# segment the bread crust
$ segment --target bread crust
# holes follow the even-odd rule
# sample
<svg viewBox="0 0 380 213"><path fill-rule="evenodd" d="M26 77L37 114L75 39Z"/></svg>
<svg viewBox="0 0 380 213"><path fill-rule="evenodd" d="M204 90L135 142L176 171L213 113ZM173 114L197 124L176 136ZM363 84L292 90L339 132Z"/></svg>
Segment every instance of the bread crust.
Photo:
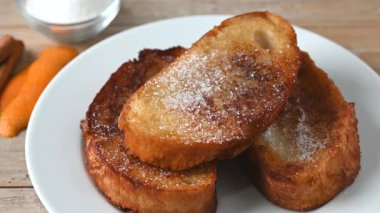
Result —
<svg viewBox="0 0 380 213"><path fill-rule="evenodd" d="M254 183L270 201L284 208L295 210L310 210L325 204L352 183L360 170L360 151L356 117L353 103L347 103L333 82L328 78L327 74L318 68L306 53L302 54L303 61L299 74L299 78L294 91L289 100L285 109L259 140L245 153L244 160L246 168ZM291 136L299 126L305 131ZM299 113L298 109L302 109L303 113Z"/></svg>
<svg viewBox="0 0 380 213"><path fill-rule="evenodd" d="M125 145L144 162L172 170L183 170L217 159L226 159L235 157L251 145L253 138L257 138L268 126L283 108L295 82L299 64L299 52L296 42L295 32L288 22L281 18L268 12L255 12L234 17L226 20L206 34L174 62L152 78L142 87L134 93L126 103L119 118L119 128L125 131Z"/></svg>
<svg viewBox="0 0 380 213"><path fill-rule="evenodd" d="M145 163L132 156L128 150L123 147L124 135L117 127L118 116L126 99L151 76L170 63L183 52L183 48L178 47L165 50L145 50L140 53L139 59L125 63L113 74L97 95L88 110L86 118L81 124L85 140L85 152L87 160L87 170L98 188L112 204L120 208L129 209L135 212L216 212L216 195L215 191L216 171L216 163L205 164L193 169L180 172L175 172L161 169Z"/></svg>

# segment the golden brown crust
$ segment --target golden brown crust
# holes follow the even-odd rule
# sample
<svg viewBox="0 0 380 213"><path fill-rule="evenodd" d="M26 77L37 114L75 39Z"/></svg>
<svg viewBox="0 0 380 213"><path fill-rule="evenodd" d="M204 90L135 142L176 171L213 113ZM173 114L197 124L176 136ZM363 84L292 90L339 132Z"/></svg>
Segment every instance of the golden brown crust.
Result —
<svg viewBox="0 0 380 213"><path fill-rule="evenodd" d="M265 195L272 202L282 207L294 210L308 210L316 208L326 203L352 183L360 170L360 152L358 131L354 108L354 104L346 102L335 85L322 70L318 69L308 55L304 53L298 81L285 109L259 140L249 150L245 156L246 167L255 184Z"/></svg>
<svg viewBox="0 0 380 213"><path fill-rule="evenodd" d="M102 156L96 142L92 141L92 136L88 134L86 120L82 124L82 128L84 132L86 142L87 170L95 182L98 188L107 198L112 204L120 208L132 210L136 212L216 212L216 200L215 185L211 182L215 182L215 167L207 166L214 171L202 171L205 173L214 174L214 176L207 180L202 184L197 187L175 187L165 186L163 190L160 185L152 186L144 181L149 180L149 176L145 179L126 175L124 172L116 171L115 170L110 159L106 159L108 162L103 161ZM167 179L175 178L171 177L172 172L167 172ZM144 169L133 168L137 172L145 172ZM112 161L117 161L117 159L112 159Z"/></svg>
<svg viewBox="0 0 380 213"><path fill-rule="evenodd" d="M183 48L178 47L162 51L158 50L145 50L140 53L139 60L128 62L121 66L118 71L113 74L97 95L89 108L86 118L81 124L85 140L85 152L87 159L87 169L99 189L108 199L111 203L120 208L127 208L137 212L216 212L216 196L215 192L216 170L215 163L206 164L193 169L180 172L174 172L161 169L142 162L131 155L123 145L124 141L123 133L117 128L117 122L118 116L126 99L151 76L170 63L183 52Z"/></svg>
<svg viewBox="0 0 380 213"><path fill-rule="evenodd" d="M119 121L119 128L125 130L126 146L143 161L164 168L175 170L183 170L216 159L232 158L250 146L252 140L261 134L279 113L283 107L295 82L299 63L299 52L296 42L296 36L294 31L287 21L277 16L267 12L255 12L234 17L225 21L206 34L177 60L151 79L142 87L132 95L123 108Z"/></svg>

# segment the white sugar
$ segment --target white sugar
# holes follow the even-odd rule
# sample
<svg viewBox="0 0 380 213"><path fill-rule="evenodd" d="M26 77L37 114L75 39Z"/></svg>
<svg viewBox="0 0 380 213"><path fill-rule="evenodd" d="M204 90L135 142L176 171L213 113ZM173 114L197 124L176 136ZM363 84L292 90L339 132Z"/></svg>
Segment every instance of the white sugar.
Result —
<svg viewBox="0 0 380 213"><path fill-rule="evenodd" d="M311 126L308 114L300 103L300 101L298 97L293 105L288 103L286 107L284 112L279 119L284 119L280 121L285 123L280 126L279 121L277 121L270 126L263 135L264 139L276 150L285 158L291 161L295 160L308 161L312 161L314 155L317 150L325 148L326 139L320 137L322 136L316 134L316 127ZM295 123L286 123L293 119L288 119L288 117L292 117L296 117Z"/></svg>
<svg viewBox="0 0 380 213"><path fill-rule="evenodd" d="M156 91L154 95L163 95L164 98L160 100L169 112L171 111L179 112L181 116L185 116L184 123L179 122L177 129L179 134L187 135L191 135L196 132L197 136L189 139L196 142L209 142L207 141L221 142L232 139L233 135L226 136L223 131L228 126L218 125L218 120L225 119L233 113L240 116L239 110L234 108L225 109L221 106L217 106L217 110L207 102L217 100L216 96L220 96L222 92L228 92L228 97L223 97L223 104L231 102L235 100L239 91L238 87L227 88L222 86L228 84L224 72L232 67L226 60L222 63L216 63L214 57L222 57L224 53L213 53L208 55L197 57L195 54L190 57L188 57L186 61L182 60L180 65L171 67L171 73L170 77L158 79L158 84L167 85L170 92L162 94L160 90ZM214 103L211 105L222 105L219 103ZM199 119L199 116L205 117L205 119ZM161 128L166 129L164 123Z"/></svg>
<svg viewBox="0 0 380 213"><path fill-rule="evenodd" d="M92 19L96 17L108 8L114 0L25 0L25 9L28 14L35 18L49 23L60 24L69 24L83 22Z"/></svg>
<svg viewBox="0 0 380 213"><path fill-rule="evenodd" d="M307 121L306 113L302 107L298 106L297 107L297 108L300 112L300 117L297 124L296 129L294 130L296 134L296 145L299 151L299 159L302 160L312 160L313 155L317 149L321 149L325 147L323 140L317 139L312 130L312 129Z"/></svg>

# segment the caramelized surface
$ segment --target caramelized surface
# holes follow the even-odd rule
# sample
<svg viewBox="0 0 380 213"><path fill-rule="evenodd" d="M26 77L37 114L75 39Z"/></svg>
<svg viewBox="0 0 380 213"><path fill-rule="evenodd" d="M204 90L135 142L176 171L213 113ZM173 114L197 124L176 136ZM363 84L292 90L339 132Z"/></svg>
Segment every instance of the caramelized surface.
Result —
<svg viewBox="0 0 380 213"><path fill-rule="evenodd" d="M354 104L345 101L339 90L323 71L318 68L305 52L302 56L303 62L300 69L296 86L286 105L285 109L263 135L254 144L247 153L247 169L256 185L266 196L270 200L281 207L297 210L306 210L315 208L326 203L353 182L360 168L360 151L356 117L355 116Z"/></svg>
<svg viewBox="0 0 380 213"><path fill-rule="evenodd" d="M127 149L123 147L124 136L117 126L117 120L121 110L127 98L149 78L168 64L184 51L183 49L178 47L166 51L150 50L142 51L138 61L128 62L121 66L119 70L112 75L110 79L96 96L87 113L88 131L93 137L91 146L95 146L99 153L98 157L118 172L133 179L134 182L145 185L149 185L153 187L166 189L190 187L194 185L199 186L211 183L206 181L213 177L216 168L209 166L202 166L195 169L182 172L173 172L161 169L142 162L138 159L132 156Z"/></svg>
<svg viewBox="0 0 380 213"><path fill-rule="evenodd" d="M276 15L266 12L256 12L233 17L225 21L207 33L173 63L151 79L142 87L133 94L124 107L119 122L119 127L126 130L126 144L132 152L142 160L161 167L176 170L186 169L216 159L221 159L234 157L250 145L250 138L259 136L275 118L284 105L296 80L299 62L299 52L296 42L296 35L289 23Z"/></svg>
<svg viewBox="0 0 380 213"><path fill-rule="evenodd" d="M262 136L262 140L266 142L283 158L288 161L311 161L320 159L316 152L325 148L336 140L338 128L336 128L347 105L339 91L331 81L330 79L322 78L324 73L313 67L315 65L304 52L304 58L300 70L297 83L293 92L288 100L285 108L281 114Z"/></svg>

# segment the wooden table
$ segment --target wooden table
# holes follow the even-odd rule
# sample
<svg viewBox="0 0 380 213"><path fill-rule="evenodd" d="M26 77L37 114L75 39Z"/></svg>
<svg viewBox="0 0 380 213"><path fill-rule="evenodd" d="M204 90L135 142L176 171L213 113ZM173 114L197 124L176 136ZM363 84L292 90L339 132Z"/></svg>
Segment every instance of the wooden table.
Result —
<svg viewBox="0 0 380 213"><path fill-rule="evenodd" d="M233 1L227 0L216 1L210 0L191 0L178 2L177 0L128 0L124 2L120 13L114 22L103 33L88 41L75 45L81 51L109 36L134 26L165 18L198 14L236 14L256 10L269 10L281 15L297 25L308 29L325 36L349 49L371 66L380 75L380 0L366 0L362 1L352 0L337 1L325 0L273 0L269 1L261 0L237 0ZM46 211L36 195L30 181L26 167L24 154L25 132L23 132L16 137L10 139L0 138L0 212L42 212ZM2 0L0 6L0 35L10 34L25 41L27 52L21 66L31 61L42 48L56 43L28 27L18 12L14 0Z"/></svg>

